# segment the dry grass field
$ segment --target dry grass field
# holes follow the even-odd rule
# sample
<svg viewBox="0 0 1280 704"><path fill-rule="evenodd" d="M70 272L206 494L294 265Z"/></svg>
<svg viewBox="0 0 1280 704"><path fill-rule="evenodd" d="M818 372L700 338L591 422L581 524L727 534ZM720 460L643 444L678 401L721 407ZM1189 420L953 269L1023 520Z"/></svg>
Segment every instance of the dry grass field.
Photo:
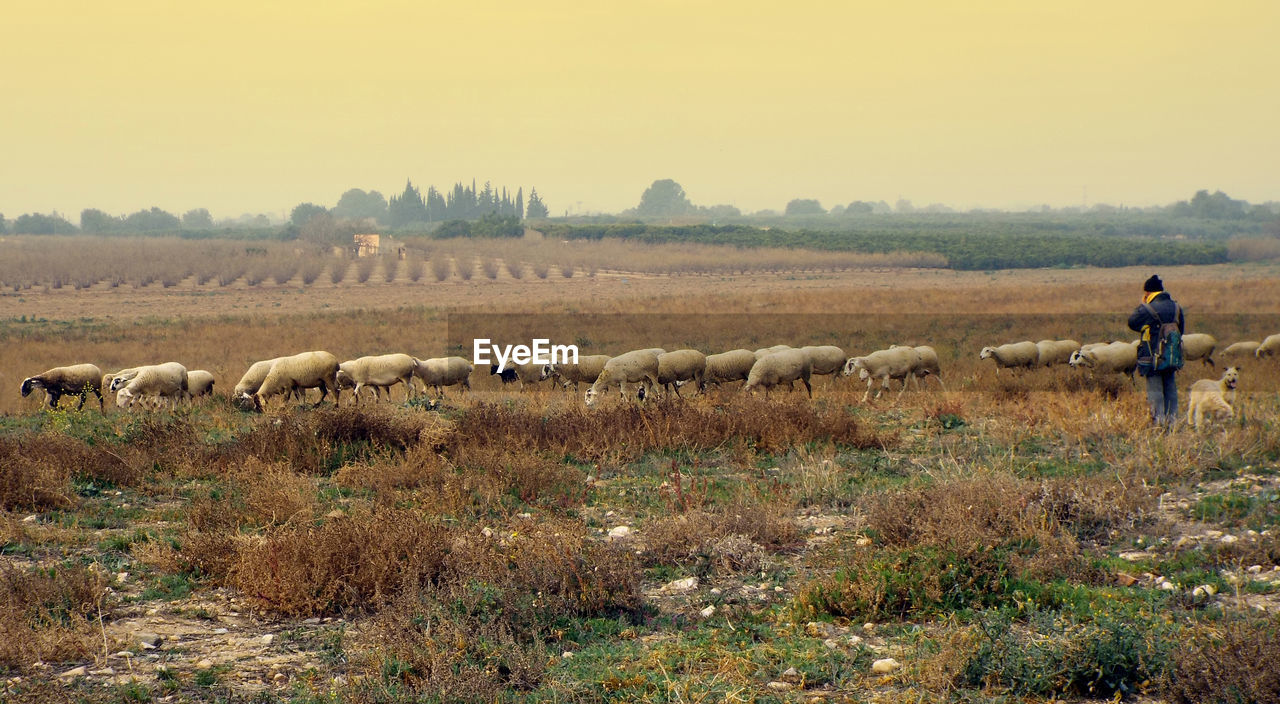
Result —
<svg viewBox="0 0 1280 704"><path fill-rule="evenodd" d="M997 376L976 357L981 346L1030 338L1132 339L1124 325L1147 269L968 272L886 266L695 272L638 271L581 260L573 277L497 270L437 280L429 263L415 282L401 261L389 282L384 269L299 280L247 282L5 288L0 297L0 701L25 702L208 701L231 702L609 701L888 702L1127 700L1151 702L1271 702L1280 695L1280 360L1245 361L1236 417L1201 431L1149 429L1143 397L1130 382L1063 368ZM812 401L799 392L744 396L730 387L684 399L606 400L593 409L546 381L520 392L477 369L471 393L375 404L237 410L226 396L251 361L320 348L343 358L393 351L437 357L482 329L510 338L541 325L596 354L657 345L715 350L778 344L837 344L853 355L898 342L937 346L946 382L864 403L856 380L818 378ZM214 398L171 411L128 413L65 401L54 411L17 393L21 379L56 365L93 361L105 371L168 359L215 373ZM1228 343L1280 332L1280 272L1273 264L1161 269L1193 327ZM1217 372L1189 363L1179 386Z"/></svg>

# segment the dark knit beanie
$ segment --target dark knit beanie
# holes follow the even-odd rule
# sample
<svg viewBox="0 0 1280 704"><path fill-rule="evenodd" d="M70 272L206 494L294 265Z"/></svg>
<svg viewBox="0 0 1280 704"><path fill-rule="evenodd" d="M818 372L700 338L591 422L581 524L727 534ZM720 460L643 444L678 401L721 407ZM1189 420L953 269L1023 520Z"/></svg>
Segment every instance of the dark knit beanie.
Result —
<svg viewBox="0 0 1280 704"><path fill-rule="evenodd" d="M1145 292L1159 292L1164 290L1163 284L1158 275L1153 275L1144 283L1143 290Z"/></svg>

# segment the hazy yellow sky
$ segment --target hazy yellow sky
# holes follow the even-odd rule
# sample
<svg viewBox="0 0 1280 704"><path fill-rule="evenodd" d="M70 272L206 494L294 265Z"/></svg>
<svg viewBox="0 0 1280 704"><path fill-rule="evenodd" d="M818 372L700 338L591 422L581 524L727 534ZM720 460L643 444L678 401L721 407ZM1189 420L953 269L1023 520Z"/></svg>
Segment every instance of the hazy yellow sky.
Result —
<svg viewBox="0 0 1280 704"><path fill-rule="evenodd" d="M219 218L251 212L285 213L302 201L332 206L352 186L398 194L406 181L445 188L459 180L538 189L554 214L632 208L653 179L675 178L698 205L730 203L746 211L783 208L790 198L818 198L826 208L858 199L994 207L1091 203L1166 204L1208 187L1255 202L1280 199L1280 1L929 2L648 2L400 2L51 0L5 3L0 54L4 128L0 133L0 214L58 211L74 222L90 206L118 215L154 206L177 213L204 206Z"/></svg>

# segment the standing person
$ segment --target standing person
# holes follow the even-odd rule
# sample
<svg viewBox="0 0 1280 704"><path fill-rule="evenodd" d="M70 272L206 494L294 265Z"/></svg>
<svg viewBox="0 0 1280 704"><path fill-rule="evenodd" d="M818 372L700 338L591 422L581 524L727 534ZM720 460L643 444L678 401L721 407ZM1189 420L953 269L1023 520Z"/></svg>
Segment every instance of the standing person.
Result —
<svg viewBox="0 0 1280 704"><path fill-rule="evenodd" d="M1184 314L1181 308L1164 289L1163 282L1156 274L1144 282L1142 304L1138 306L1130 316L1128 322L1130 329L1142 333L1138 349L1138 372L1146 378L1147 395L1155 425L1171 428L1177 417L1177 402L1176 373L1182 367L1181 339L1185 326ZM1177 336L1172 336L1175 324Z"/></svg>

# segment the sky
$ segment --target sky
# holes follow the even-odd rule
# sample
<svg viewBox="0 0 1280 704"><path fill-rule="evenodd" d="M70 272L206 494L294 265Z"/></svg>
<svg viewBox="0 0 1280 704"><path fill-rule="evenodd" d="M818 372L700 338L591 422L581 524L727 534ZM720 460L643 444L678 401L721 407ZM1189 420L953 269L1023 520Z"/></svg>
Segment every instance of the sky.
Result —
<svg viewBox="0 0 1280 704"><path fill-rule="evenodd" d="M350 187L399 194L407 181L444 190L459 181L538 191L554 215L620 211L635 206L653 180L674 178L695 204L782 210L791 198L817 198L825 208L861 200L1015 209L1103 203L1142 206L1171 203L1208 188L1253 202L1280 200L1280 4L1273 0L1048 2L667 0L502 2L234 0L149 1L51 0L6 5L0 55L0 214L57 211L75 223L86 207L121 215L155 206L177 214L205 207L217 218L264 212L281 216L303 201L332 207Z"/></svg>

